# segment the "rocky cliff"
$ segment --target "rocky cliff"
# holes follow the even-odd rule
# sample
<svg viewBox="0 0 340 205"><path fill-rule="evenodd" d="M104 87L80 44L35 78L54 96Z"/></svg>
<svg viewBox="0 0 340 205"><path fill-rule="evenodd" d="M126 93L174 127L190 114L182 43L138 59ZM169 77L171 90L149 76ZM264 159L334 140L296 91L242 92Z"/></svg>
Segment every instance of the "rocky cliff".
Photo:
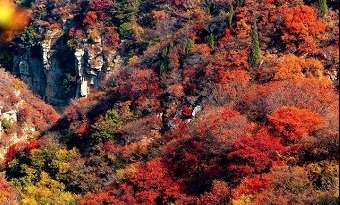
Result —
<svg viewBox="0 0 340 205"><path fill-rule="evenodd" d="M91 41L85 39L73 48L70 48L67 43L63 29L55 29L53 30L48 30L45 35L45 39L38 45L32 46L15 45L13 57L13 67L11 72L22 79L29 87L33 92L41 96L44 101L52 105L58 110L62 110L72 99L76 99L82 97L86 97L92 89L98 87L100 83L108 73L114 71L122 61L115 50L103 51L103 44L101 38L99 37Z"/></svg>

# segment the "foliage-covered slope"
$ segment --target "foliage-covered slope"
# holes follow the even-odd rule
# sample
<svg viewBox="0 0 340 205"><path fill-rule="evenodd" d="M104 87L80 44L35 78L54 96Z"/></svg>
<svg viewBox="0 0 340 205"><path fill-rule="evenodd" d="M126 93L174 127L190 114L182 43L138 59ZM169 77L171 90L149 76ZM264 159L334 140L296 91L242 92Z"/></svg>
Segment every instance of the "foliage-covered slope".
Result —
<svg viewBox="0 0 340 205"><path fill-rule="evenodd" d="M58 120L59 116L51 106L46 104L40 99L28 91L24 83L18 79L15 78L1 68L0 72L1 76L0 83L1 88L0 93L0 108L1 130L0 134L1 138L1 149L6 149L10 145L18 141L22 141L31 136L33 137L37 135L42 131L48 128Z"/></svg>
<svg viewBox="0 0 340 205"><path fill-rule="evenodd" d="M339 112L337 86L333 73L338 71L338 1L321 2L285 1L205 1L195 0L179 1L99 1L79 2L79 7L65 1L51 2L40 1L34 6L51 4L50 12L42 12L44 21L59 23L62 16L70 13L58 11L78 10L71 21L77 34L110 27L119 33L126 63L104 82L97 93L73 102L65 111L62 118L38 140L16 148L7 155L7 162L4 169L7 180L18 190L20 203L25 204L120 204L124 205L181 204L224 205L255 204L339 204L339 170Z"/></svg>

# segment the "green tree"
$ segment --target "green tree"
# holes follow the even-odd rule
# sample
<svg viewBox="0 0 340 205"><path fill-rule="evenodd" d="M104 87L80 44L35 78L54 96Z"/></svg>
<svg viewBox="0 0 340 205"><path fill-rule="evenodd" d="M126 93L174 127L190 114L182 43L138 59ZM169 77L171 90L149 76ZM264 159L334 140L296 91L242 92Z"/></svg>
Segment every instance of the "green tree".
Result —
<svg viewBox="0 0 340 205"><path fill-rule="evenodd" d="M191 54L194 44L195 43L193 39L189 38L185 40L184 43L184 52L186 56L189 56Z"/></svg>
<svg viewBox="0 0 340 205"><path fill-rule="evenodd" d="M159 71L160 78L164 78L166 70L167 70L169 62L169 58L168 53L169 53L169 49L170 48L166 47L162 49L161 54L161 62L160 66Z"/></svg>
<svg viewBox="0 0 340 205"><path fill-rule="evenodd" d="M117 142L120 140L119 135L117 132L118 128L123 125L123 120L119 114L119 113L114 110L110 110L106 112L104 116L99 119L92 127L94 132L93 131L92 138L97 142L101 142L111 140Z"/></svg>
<svg viewBox="0 0 340 205"><path fill-rule="evenodd" d="M121 24L125 23L126 22L130 22L134 17L135 19L138 12L139 12L140 4L140 0L118 0L115 6L116 8L117 14L116 16Z"/></svg>
<svg viewBox="0 0 340 205"><path fill-rule="evenodd" d="M235 11L233 5L230 5L228 14L227 15L228 24L229 28L232 28L232 24L233 18L235 14Z"/></svg>
<svg viewBox="0 0 340 205"><path fill-rule="evenodd" d="M126 22L122 24L121 24L119 28L119 31L121 38L131 39L133 34L132 27L131 23L127 22Z"/></svg>
<svg viewBox="0 0 340 205"><path fill-rule="evenodd" d="M19 35L19 36L22 41L23 42L29 46L34 46L38 44L39 42L39 34L38 29L32 26L28 26L23 33Z"/></svg>
<svg viewBox="0 0 340 205"><path fill-rule="evenodd" d="M322 17L325 17L327 15L328 11L327 1L325 0L320 0L318 1L321 12Z"/></svg>
<svg viewBox="0 0 340 205"><path fill-rule="evenodd" d="M248 60L251 67L253 67L260 58L261 56L261 52L259 43L259 39L257 27L256 22L254 22L254 23L251 30L251 46L250 50L249 59Z"/></svg>
<svg viewBox="0 0 340 205"><path fill-rule="evenodd" d="M215 39L213 34L210 34L210 35L206 37L206 40L208 44L211 48L214 48L215 44Z"/></svg>

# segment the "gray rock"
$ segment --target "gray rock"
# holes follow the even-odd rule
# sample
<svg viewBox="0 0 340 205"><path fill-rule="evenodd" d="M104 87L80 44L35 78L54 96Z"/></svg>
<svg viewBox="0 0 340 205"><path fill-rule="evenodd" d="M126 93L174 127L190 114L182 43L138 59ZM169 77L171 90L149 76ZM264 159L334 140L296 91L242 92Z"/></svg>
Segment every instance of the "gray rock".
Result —
<svg viewBox="0 0 340 205"><path fill-rule="evenodd" d="M115 50L111 51L103 51L103 42L101 38L96 39L92 43L88 43L87 39L83 39L74 51L69 48L64 40L62 40L63 30L49 30L45 36L45 40L41 43L40 47L32 47L17 45L13 58L13 65L12 72L23 80L33 92L39 95L48 103L54 106L58 111L64 107L73 99L87 96L98 87L100 83L107 75L115 72L120 67L122 60ZM68 87L66 79L73 82L77 86ZM76 73L76 76L70 76L70 73Z"/></svg>

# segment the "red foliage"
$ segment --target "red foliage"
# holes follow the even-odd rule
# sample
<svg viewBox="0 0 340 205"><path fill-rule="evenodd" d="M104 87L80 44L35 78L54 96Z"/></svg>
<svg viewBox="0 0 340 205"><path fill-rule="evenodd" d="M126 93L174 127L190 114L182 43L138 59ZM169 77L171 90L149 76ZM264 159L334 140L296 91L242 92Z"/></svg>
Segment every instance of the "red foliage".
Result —
<svg viewBox="0 0 340 205"><path fill-rule="evenodd" d="M89 5L91 10L98 11L102 11L108 9L110 9L113 5L111 0L92 0L91 2L90 0L90 5Z"/></svg>
<svg viewBox="0 0 340 205"><path fill-rule="evenodd" d="M177 97L182 97L184 94L183 86L180 84L173 84L175 85L171 85L168 90L169 90L168 92L173 95Z"/></svg>
<svg viewBox="0 0 340 205"><path fill-rule="evenodd" d="M225 30L222 37L219 39L218 43L221 45L227 44L231 42L232 34L232 33L231 29L225 29Z"/></svg>
<svg viewBox="0 0 340 205"><path fill-rule="evenodd" d="M264 175L260 174L262 175L256 175L251 177L245 178L242 182L233 192L233 198L237 198L241 196L242 195L248 195L256 193L267 188L271 184L272 180L272 178L268 175Z"/></svg>
<svg viewBox="0 0 340 205"><path fill-rule="evenodd" d="M33 124L34 128L38 130L42 130L50 126L59 119L59 116L52 106L48 105L45 103L31 92L26 89L26 85L21 81L15 78L2 70L0 70L0 73L2 77L0 80L0 85L2 89L0 89L0 99L2 106L2 113L11 110L19 110L17 114L19 123L28 122L30 126Z"/></svg>
<svg viewBox="0 0 340 205"><path fill-rule="evenodd" d="M161 90L159 86L159 81L156 75L153 70L149 69L144 70L142 69L137 69L132 71L132 73L125 73L122 78L118 82L118 92L125 97L132 101L135 106L142 112L145 111L149 112L153 110L157 110L160 106L160 103L158 99L161 93Z"/></svg>
<svg viewBox="0 0 340 205"><path fill-rule="evenodd" d="M182 109L182 113L183 117L191 117L193 109L192 111L192 108L187 106L183 105L181 111Z"/></svg>
<svg viewBox="0 0 340 205"><path fill-rule="evenodd" d="M42 142L41 140L32 140L30 141L17 143L10 146L5 156L5 162L6 164L11 161L16 157L17 153L22 151L26 153L26 154L30 154L30 152L31 150L39 148L41 146Z"/></svg>
<svg viewBox="0 0 340 205"><path fill-rule="evenodd" d="M18 200L18 196L15 191L6 180L2 177L0 177L0 203L6 205L15 204L19 204Z"/></svg>
<svg viewBox="0 0 340 205"><path fill-rule="evenodd" d="M82 200L80 200L78 204L81 205L98 205L107 204L124 205L136 205L135 203L131 203L129 204L119 200L116 199L112 196L116 193L112 193L111 189L103 192L93 194L91 193L87 193Z"/></svg>
<svg viewBox="0 0 340 205"><path fill-rule="evenodd" d="M69 35L71 38L82 39L86 38L86 35L84 31L80 29L77 29L73 27L73 28L70 29L69 34Z"/></svg>
<svg viewBox="0 0 340 205"><path fill-rule="evenodd" d="M321 116L315 113L310 110L304 109L299 109L295 107L282 107L275 111L269 116L268 115L268 120L275 134L283 138L285 142L295 141L304 136L323 127L324 125L323 120Z"/></svg>
<svg viewBox="0 0 340 205"><path fill-rule="evenodd" d="M184 133L179 133L181 137L177 137L167 144L165 148L167 155L167 163L169 170L178 181L182 181L184 183L186 192L197 196L209 190L213 180L219 176L222 172L223 167L219 165L221 157L218 157L223 153L224 146L216 140L213 136L205 135L198 130L194 130L197 131L190 136Z"/></svg>
<svg viewBox="0 0 340 205"><path fill-rule="evenodd" d="M138 192L136 196L137 201L141 204L154 204L157 199L161 199L165 203L172 199L176 199L182 191L181 185L176 182L172 181L166 168L161 158L156 158L144 164L139 165L136 172L130 174L129 177L130 181L136 186L138 187ZM148 198L143 198L140 196L145 196L148 195Z"/></svg>
<svg viewBox="0 0 340 205"><path fill-rule="evenodd" d="M247 120L245 116L243 116L238 112L227 107L223 108L206 108L197 121L197 125L193 128L199 132L200 136L213 136L216 141L223 144L223 147L227 148L236 139L242 136L246 136L250 128Z"/></svg>
<svg viewBox="0 0 340 205"><path fill-rule="evenodd" d="M87 25L92 25L97 19L98 18L96 12L92 11L91 11L87 12L87 13L85 17L83 23Z"/></svg>
<svg viewBox="0 0 340 205"><path fill-rule="evenodd" d="M278 160L279 155L283 150L283 146L280 142L280 138L276 138L271 136L265 131L250 137L241 138L235 142L230 153L229 152L227 156L229 161L228 170L234 173L237 177L241 177L248 176L252 174L269 172L274 161Z"/></svg>
<svg viewBox="0 0 340 205"><path fill-rule="evenodd" d="M212 187L210 191L205 193L201 195L199 201L198 200L198 205L207 205L226 204L227 202L227 198L230 197L230 188L226 182L222 181L213 181L213 183Z"/></svg>
<svg viewBox="0 0 340 205"><path fill-rule="evenodd" d="M79 203L83 205L92 204L103 204L107 203L111 204L146 205L161 203L166 204L170 202L183 201L189 200L185 194L182 194L182 187L179 182L174 182L170 177L164 164L163 163L161 158L155 158L148 162L139 164L130 170L126 170L127 177L126 181L116 186L114 186L102 193L96 194L87 194L83 200Z"/></svg>
<svg viewBox="0 0 340 205"><path fill-rule="evenodd" d="M17 116L18 116L18 120L19 122L23 122L27 119L32 115L31 113L32 111L30 106L26 103L24 103L20 108L18 113Z"/></svg>
<svg viewBox="0 0 340 205"><path fill-rule="evenodd" d="M78 127L77 128L75 132L78 136L83 136L87 134L88 134L90 126L91 126L91 122L87 120L83 120L85 121L82 121L81 125Z"/></svg>
<svg viewBox="0 0 340 205"><path fill-rule="evenodd" d="M119 82L120 83L119 88L119 92L124 95L126 95L130 98L132 99L136 99L141 96L149 97L158 96L160 95L161 91L158 84L158 78L154 72L153 70L149 69L141 70L143 69L137 69L132 71L132 73L126 73L126 77L125 75Z"/></svg>
<svg viewBox="0 0 340 205"><path fill-rule="evenodd" d="M120 42L119 35L113 27L106 27L104 28L103 39L103 45L111 49L117 49L119 45Z"/></svg>

